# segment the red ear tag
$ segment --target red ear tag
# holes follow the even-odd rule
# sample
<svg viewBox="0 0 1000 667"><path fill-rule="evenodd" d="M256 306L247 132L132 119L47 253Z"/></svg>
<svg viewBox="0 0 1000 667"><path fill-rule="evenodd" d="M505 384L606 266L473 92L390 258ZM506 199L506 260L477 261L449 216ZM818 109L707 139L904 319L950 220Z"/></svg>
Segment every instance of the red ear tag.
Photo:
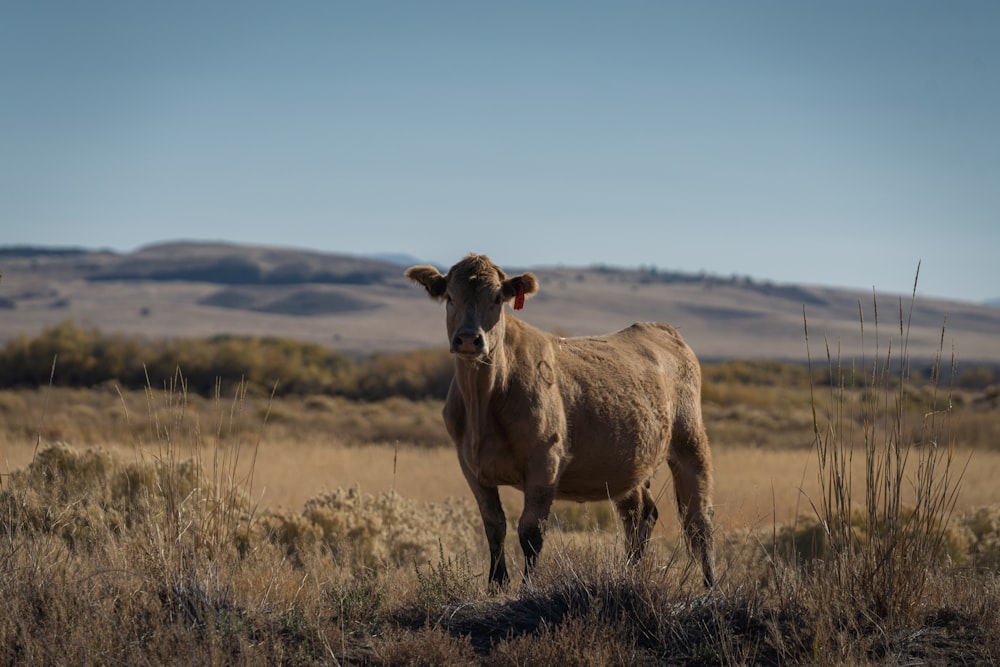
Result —
<svg viewBox="0 0 1000 667"><path fill-rule="evenodd" d="M523 284L519 284L517 293L514 301L513 308L516 310L520 310L524 307L525 297L525 293Z"/></svg>

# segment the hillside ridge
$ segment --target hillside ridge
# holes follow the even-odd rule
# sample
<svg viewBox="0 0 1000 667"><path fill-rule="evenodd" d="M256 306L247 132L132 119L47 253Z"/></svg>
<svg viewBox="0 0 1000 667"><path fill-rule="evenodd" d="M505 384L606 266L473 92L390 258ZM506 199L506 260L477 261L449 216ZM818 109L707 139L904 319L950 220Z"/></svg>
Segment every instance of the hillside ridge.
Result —
<svg viewBox="0 0 1000 667"><path fill-rule="evenodd" d="M179 241L156 244L125 253L75 248L0 247L0 343L69 320L113 333L170 338L224 334L280 336L322 343L354 355L445 345L443 310L402 276L401 254L386 254L376 257L231 243ZM955 355L962 360L1000 362L1000 309L986 305L929 298L908 295L880 294L834 287L774 283L736 276L726 277L647 268L527 266L540 278L541 290L518 316L541 329L565 335L595 335L621 329L636 321L663 321L676 325L703 359L764 358L804 361L807 353L804 323L808 323L810 354L814 359L839 354L878 353L876 346L899 334L900 312L909 323L908 350L918 358ZM875 337L876 304L882 338Z"/></svg>

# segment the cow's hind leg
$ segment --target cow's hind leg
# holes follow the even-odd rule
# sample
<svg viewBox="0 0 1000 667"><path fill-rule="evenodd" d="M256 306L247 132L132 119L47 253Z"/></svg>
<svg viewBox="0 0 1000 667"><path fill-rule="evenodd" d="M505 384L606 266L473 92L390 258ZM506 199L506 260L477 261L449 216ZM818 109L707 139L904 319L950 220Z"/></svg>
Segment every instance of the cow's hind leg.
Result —
<svg viewBox="0 0 1000 667"><path fill-rule="evenodd" d="M653 498L649 490L649 480L644 485L615 500L614 502L624 527L629 560L634 562L641 558L644 553L651 536L652 531L658 517L658 512Z"/></svg>
<svg viewBox="0 0 1000 667"><path fill-rule="evenodd" d="M668 462L672 473L680 518L689 547L695 557L699 559L703 570L705 585L711 588L715 583L715 555L712 519L712 499L713 483L711 458L706 437L700 428L697 436L675 438L671 446Z"/></svg>

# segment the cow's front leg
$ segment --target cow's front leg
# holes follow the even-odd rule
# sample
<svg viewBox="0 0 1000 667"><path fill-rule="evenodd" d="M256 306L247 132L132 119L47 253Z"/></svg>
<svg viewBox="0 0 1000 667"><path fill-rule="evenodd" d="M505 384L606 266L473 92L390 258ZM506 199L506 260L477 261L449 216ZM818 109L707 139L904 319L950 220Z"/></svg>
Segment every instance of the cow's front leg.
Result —
<svg viewBox="0 0 1000 667"><path fill-rule="evenodd" d="M527 579L535 565L542 548L544 538L543 533L545 525L550 513L556 490L555 485L549 486L533 486L525 489L525 506L518 525L518 534L525 561L525 578Z"/></svg>
<svg viewBox="0 0 1000 667"><path fill-rule="evenodd" d="M506 519L499 496L498 488L494 486L484 486L476 482L470 481L470 486L477 501L482 518L490 552L490 560L489 583L491 588L505 588L510 582L505 560L504 546L506 535Z"/></svg>
<svg viewBox="0 0 1000 667"><path fill-rule="evenodd" d="M541 551L544 537L543 533L556 494L558 481L561 471L561 451L558 447L559 440L558 436L552 436L538 451L529 464L524 485L524 509L518 524L518 534L525 561L525 579L528 579Z"/></svg>

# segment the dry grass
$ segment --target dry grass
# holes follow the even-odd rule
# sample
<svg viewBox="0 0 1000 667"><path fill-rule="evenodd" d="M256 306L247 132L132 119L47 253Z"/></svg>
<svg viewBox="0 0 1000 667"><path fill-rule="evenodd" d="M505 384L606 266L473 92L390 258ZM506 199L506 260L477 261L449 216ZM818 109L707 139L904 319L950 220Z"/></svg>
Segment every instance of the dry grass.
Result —
<svg viewBox="0 0 1000 667"><path fill-rule="evenodd" d="M414 402L396 399L368 405L331 397L282 398L270 401L265 397L242 397L241 418L229 426L229 437L255 443L263 426L263 442L254 459L245 458L238 462L239 474L246 476L254 461L253 501L262 509L298 510L319 494L356 486L367 493L395 492L417 502L441 503L452 497L470 497L441 422L439 401ZM786 524L820 499L807 387L786 391L787 397L752 410L735 404L707 404L706 411L717 480L716 515L723 529L767 528L775 521ZM48 403L41 431L44 443L64 442L77 449L102 448L129 459L159 450L155 422L148 408L149 394L142 392L119 393L110 387L90 390L56 388L49 391L0 391L0 471L7 472L25 467L31 460L42 405ZM959 461L973 460L963 479L957 510L965 511L999 502L995 480L1000 479L1000 419L996 410L973 409L975 398L951 417ZM184 417L198 432L216 432L223 402L188 394ZM559 504L556 508L575 525L615 526L608 504ZM671 540L675 536L669 472L663 468L653 482L666 511L656 533ZM180 459L193 457L213 443L183 440L175 443ZM856 498L864 482L864 459L859 457L852 462ZM504 493L505 504L516 514L521 506L518 492ZM166 395L156 391L153 401L167 406ZM719 391L728 395L738 392L723 388Z"/></svg>
<svg viewBox="0 0 1000 667"><path fill-rule="evenodd" d="M774 664L990 663L1000 658L1000 589L995 573L931 562L922 596L911 615L893 620L860 611L822 567L804 568L777 558L765 531L727 531L721 550L722 580L716 592L704 593L697 570L682 548L660 539L639 567L627 565L615 531L593 532L554 527L533 581L501 595L488 594L485 584L486 559L474 509L467 500L421 503L390 492L370 494L347 490L315 497L301 512L267 512L254 507L246 495L247 480L211 482L191 462L162 459L140 462L102 452L53 447L41 450L32 465L5 478L0 500L0 588L9 612L0 619L0 661L6 664L580 664ZM981 510L962 525L979 535L968 547L996 555L1000 536L1000 512Z"/></svg>
<svg viewBox="0 0 1000 667"><path fill-rule="evenodd" d="M615 518L607 505L559 504L536 575L509 591L493 595L486 588L487 555L479 521L450 448L441 446L438 402L360 404L320 397L274 401L240 391L209 399L184 394L183 388L122 394L112 389L0 392L0 446L6 467L0 481L0 593L8 611L0 619L0 664L820 664L996 664L1000 659L1000 509L995 491L1000 462L990 390L965 397L926 430L924 414L937 413L933 391L890 380L877 364L866 385L837 387L809 400L808 385L748 393L719 379L705 399L716 467L720 585L706 593L694 564L677 540L666 470L655 481L663 514L649 556L638 565L627 565ZM517 493L503 495L513 521L520 509ZM959 434L982 433L984 440L964 441ZM960 463L972 461L958 485Z"/></svg>

